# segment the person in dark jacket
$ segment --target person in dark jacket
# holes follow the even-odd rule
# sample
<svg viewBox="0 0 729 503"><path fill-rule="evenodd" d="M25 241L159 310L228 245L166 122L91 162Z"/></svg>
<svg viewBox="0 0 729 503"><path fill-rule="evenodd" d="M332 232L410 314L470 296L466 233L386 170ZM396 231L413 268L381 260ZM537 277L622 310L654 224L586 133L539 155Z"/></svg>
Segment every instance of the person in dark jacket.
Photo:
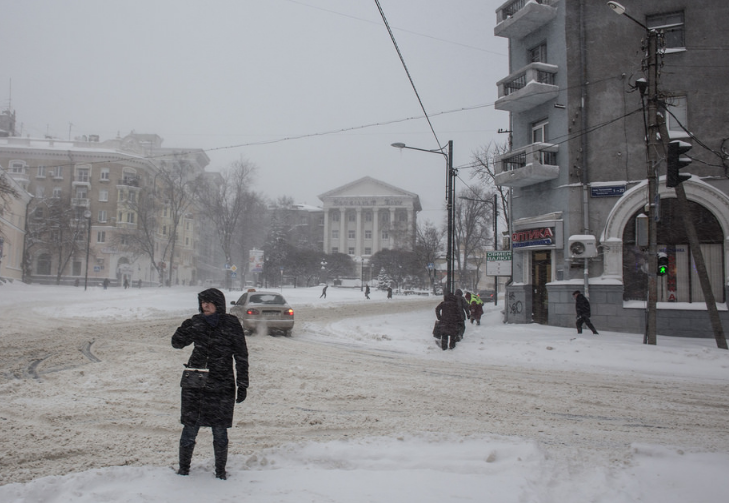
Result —
<svg viewBox="0 0 729 503"><path fill-rule="evenodd" d="M370 289L369 285L366 285L365 288L364 294L367 300L368 299L369 301L370 297Z"/></svg>
<svg viewBox="0 0 729 503"><path fill-rule="evenodd" d="M186 367L209 370L205 388L181 388L181 422L183 426L179 447L179 475L188 475L196 438L201 426L212 427L216 477L225 481L228 444L227 430L232 424L235 403L241 403L246 399L249 382L248 375L248 352L242 327L237 317L226 313L225 298L222 292L215 288L198 293L198 300L200 313L183 322L171 338L173 348L181 349L191 344L195 344ZM235 361L235 376L232 368Z"/></svg>
<svg viewBox="0 0 729 503"><path fill-rule="evenodd" d="M466 325L465 320L470 317L469 309L469 305L467 300L464 296L462 289L457 289L455 293L457 300L459 305L463 311L463 319L461 322L460 331L457 337L458 341L462 340L465 333Z"/></svg>
<svg viewBox="0 0 729 503"><path fill-rule="evenodd" d="M576 322L576 326L578 334L582 334L582 327L583 323L590 329L592 330L593 334L598 334L598 332L590 321L591 313L590 303L586 297L578 290L573 292L573 297L576 302L576 311L577 317Z"/></svg>
<svg viewBox="0 0 729 503"><path fill-rule="evenodd" d="M451 349L455 348L458 336L461 328L461 324L464 324L464 313L455 294L447 292L444 295L444 299L435 309L436 317L439 321L439 330L441 337L441 346L442 350Z"/></svg>

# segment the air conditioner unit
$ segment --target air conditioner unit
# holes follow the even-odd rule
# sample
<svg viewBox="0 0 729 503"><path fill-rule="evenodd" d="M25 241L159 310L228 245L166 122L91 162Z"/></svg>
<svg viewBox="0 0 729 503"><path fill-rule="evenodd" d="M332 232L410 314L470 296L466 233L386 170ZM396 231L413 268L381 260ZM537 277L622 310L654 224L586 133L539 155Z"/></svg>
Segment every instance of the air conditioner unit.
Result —
<svg viewBox="0 0 729 503"><path fill-rule="evenodd" d="M597 246L595 237L591 235L574 235L569 238L568 243L569 257L574 259L577 258L595 258L598 254Z"/></svg>

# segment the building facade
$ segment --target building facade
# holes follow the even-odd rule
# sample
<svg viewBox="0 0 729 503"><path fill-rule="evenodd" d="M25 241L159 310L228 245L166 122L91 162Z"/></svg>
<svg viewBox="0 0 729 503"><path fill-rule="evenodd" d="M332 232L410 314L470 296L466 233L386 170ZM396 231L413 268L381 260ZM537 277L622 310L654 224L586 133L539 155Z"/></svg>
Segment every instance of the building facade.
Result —
<svg viewBox="0 0 729 503"><path fill-rule="evenodd" d="M0 198L0 281L9 280L22 280L23 274L22 266L25 237L25 224L29 204L32 198L28 192L0 166L0 183L14 192L17 196L11 196L9 191L5 198Z"/></svg>
<svg viewBox="0 0 729 503"><path fill-rule="evenodd" d="M328 253L342 253L362 259L367 258L384 249L396 249L413 250L415 242L417 223L417 213L422 210L418 195L414 194L367 176L317 196L323 203L323 252Z"/></svg>
<svg viewBox="0 0 729 503"><path fill-rule="evenodd" d="M107 279L113 284L168 283L179 284L195 282L196 274L194 261L195 211L193 206L180 202L179 192L204 170L210 159L201 149L181 150L162 148L162 138L156 135L131 134L125 137L102 141L94 135L69 141L47 138L40 139L10 136L0 138L0 164L17 183L32 196L26 221L23 280L48 283L54 282L98 285Z"/></svg>
<svg viewBox="0 0 729 503"><path fill-rule="evenodd" d="M509 39L509 74L499 81L496 108L510 112L511 150L495 159L496 184L510 188L512 209L510 226L514 281L507 287L506 306L507 321L518 323L535 322L572 328L575 314L571 291L585 290L593 306L593 320L599 329L641 333L644 329L649 253L641 238L649 196L646 136L648 99L641 90L641 78L647 79L646 26L659 32L657 103L665 124L662 142L679 139L693 144L691 165L683 170L692 177L683 183L724 326L729 324L726 307L729 223L729 188L726 151L729 67L715 64L725 59L725 48L716 42L725 38L715 20L729 17L729 4L721 0L694 2L686 0L634 0L625 4L629 17L617 15L605 3L579 0L509 0L496 11L495 35ZM658 251L669 256L669 274L658 278L657 333L664 335L711 337L712 332L673 187L667 187L664 144L656 151Z"/></svg>

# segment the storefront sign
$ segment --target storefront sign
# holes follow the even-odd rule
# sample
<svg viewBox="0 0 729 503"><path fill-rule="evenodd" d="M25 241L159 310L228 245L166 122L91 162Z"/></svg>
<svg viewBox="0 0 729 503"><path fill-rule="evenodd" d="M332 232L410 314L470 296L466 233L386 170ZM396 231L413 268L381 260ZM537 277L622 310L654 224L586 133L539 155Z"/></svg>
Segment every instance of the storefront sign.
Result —
<svg viewBox="0 0 729 503"><path fill-rule="evenodd" d="M555 239L554 227L544 227L540 228L537 228L514 232L512 235L512 247L516 248L536 246L556 246Z"/></svg>

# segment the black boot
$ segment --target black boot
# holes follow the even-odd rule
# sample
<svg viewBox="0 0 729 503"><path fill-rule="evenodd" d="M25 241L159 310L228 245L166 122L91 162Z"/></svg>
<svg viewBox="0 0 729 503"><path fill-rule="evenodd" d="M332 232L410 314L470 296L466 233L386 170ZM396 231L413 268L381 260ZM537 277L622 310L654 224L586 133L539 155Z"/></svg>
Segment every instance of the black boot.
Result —
<svg viewBox="0 0 729 503"><path fill-rule="evenodd" d="M215 457L215 477L222 480L226 480L226 472L225 470L227 462L228 445L222 446L214 442L213 444Z"/></svg>
<svg viewBox="0 0 729 503"><path fill-rule="evenodd" d="M180 445L179 450L179 469L177 474L182 475L189 475L191 460L194 451L195 443L190 444L192 445L186 446Z"/></svg>

